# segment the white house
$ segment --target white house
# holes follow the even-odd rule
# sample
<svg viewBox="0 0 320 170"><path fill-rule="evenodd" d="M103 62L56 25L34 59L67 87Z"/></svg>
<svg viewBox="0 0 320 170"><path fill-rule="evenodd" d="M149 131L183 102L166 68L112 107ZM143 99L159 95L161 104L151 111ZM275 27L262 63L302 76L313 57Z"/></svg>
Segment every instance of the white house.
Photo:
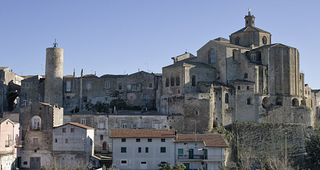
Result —
<svg viewBox="0 0 320 170"><path fill-rule="evenodd" d="M53 128L53 156L56 160L61 162L62 166L72 166L78 164L88 165L91 157L94 153L94 128L77 123L69 122L69 123Z"/></svg>
<svg viewBox="0 0 320 170"><path fill-rule="evenodd" d="M19 164L14 164L19 162L18 160L16 163L16 159L20 160L19 155L20 157L20 149L21 145L20 138L20 131L19 133L20 124L12 121L9 119L1 119L0 117L0 169L7 170L11 170L12 168L19 167Z"/></svg>
<svg viewBox="0 0 320 170"><path fill-rule="evenodd" d="M113 148L113 165L122 170L133 169L140 169L157 170L159 169L158 164L162 162L166 162L171 164L175 164L174 155L174 144L175 130L144 129L112 129L110 137L112 138Z"/></svg>
<svg viewBox="0 0 320 170"><path fill-rule="evenodd" d="M186 165L186 169L199 169L201 166L205 170L219 170L220 164L224 164L225 158L224 152L224 148L227 148L228 146L220 134L177 134L174 141L175 145L175 158L177 163Z"/></svg>

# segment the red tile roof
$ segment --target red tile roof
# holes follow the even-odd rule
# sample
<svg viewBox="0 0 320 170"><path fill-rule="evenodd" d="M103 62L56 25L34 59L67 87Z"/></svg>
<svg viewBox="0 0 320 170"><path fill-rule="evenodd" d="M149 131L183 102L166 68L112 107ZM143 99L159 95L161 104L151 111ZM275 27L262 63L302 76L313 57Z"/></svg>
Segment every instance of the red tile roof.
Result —
<svg viewBox="0 0 320 170"><path fill-rule="evenodd" d="M195 141L203 142L205 146L210 147L228 147L227 143L225 141L221 135L219 134L195 134L197 135L191 134L177 134L176 139L174 142L178 143L185 142L197 142Z"/></svg>
<svg viewBox="0 0 320 170"><path fill-rule="evenodd" d="M151 138L174 138L175 136L175 132L174 130L170 130L148 129L113 129L112 128L110 137L113 138Z"/></svg>

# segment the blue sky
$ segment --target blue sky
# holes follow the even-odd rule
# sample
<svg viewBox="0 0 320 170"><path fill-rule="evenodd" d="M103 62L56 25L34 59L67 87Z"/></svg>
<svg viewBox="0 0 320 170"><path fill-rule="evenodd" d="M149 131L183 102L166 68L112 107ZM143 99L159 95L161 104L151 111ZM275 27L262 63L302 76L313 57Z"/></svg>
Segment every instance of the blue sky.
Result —
<svg viewBox="0 0 320 170"><path fill-rule="evenodd" d="M244 17L250 7L252 14L256 17L255 26L272 33L272 43L281 43L298 49L300 53L300 72L305 73L305 81L311 88L316 89L320 88L320 81L315 71L320 63L320 57L317 51L320 41L319 26L320 10L319 12L320 1L245 1L183 0L95 0L58 0L52 1L34 0L22 1L0 0L0 67L8 67L20 75L44 75L45 67L45 52L47 47L51 47L56 38L60 48L64 48L64 75L71 75L74 68L78 77L82 68L85 74L91 74L95 73L99 76L106 74L131 74L140 70L157 73L161 73L163 67L172 63L171 57L177 56L187 51L195 55L197 50L210 40L220 37L228 38L230 34L244 27Z"/></svg>

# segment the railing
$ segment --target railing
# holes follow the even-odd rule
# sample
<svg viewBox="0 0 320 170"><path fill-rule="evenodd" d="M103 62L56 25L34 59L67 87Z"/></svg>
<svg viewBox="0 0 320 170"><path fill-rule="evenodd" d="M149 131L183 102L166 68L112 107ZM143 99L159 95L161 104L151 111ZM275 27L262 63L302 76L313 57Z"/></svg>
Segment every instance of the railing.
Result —
<svg viewBox="0 0 320 170"><path fill-rule="evenodd" d="M15 146L15 148L18 148L23 146L24 145L24 141L16 141Z"/></svg>
<svg viewBox="0 0 320 170"><path fill-rule="evenodd" d="M179 154L178 157L178 159L196 159L211 160L224 160L224 155L185 155Z"/></svg>
<svg viewBox="0 0 320 170"><path fill-rule="evenodd" d="M204 155L178 155L178 159L204 159Z"/></svg>

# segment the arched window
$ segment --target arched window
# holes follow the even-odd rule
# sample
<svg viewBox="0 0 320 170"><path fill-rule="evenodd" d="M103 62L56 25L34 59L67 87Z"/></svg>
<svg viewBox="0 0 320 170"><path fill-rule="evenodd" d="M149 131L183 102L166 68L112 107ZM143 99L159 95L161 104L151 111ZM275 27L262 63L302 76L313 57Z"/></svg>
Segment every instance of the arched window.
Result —
<svg viewBox="0 0 320 170"><path fill-rule="evenodd" d="M192 86L196 86L196 76L194 74L192 77Z"/></svg>
<svg viewBox="0 0 320 170"><path fill-rule="evenodd" d="M252 105L252 98L250 97L248 98L247 99L247 105Z"/></svg>
<svg viewBox="0 0 320 170"><path fill-rule="evenodd" d="M271 106L270 101L268 97L264 97L262 101L262 106L263 108L267 108Z"/></svg>
<svg viewBox="0 0 320 170"><path fill-rule="evenodd" d="M245 73L244 76L244 78L248 78L248 73Z"/></svg>
<svg viewBox="0 0 320 170"><path fill-rule="evenodd" d="M229 96L227 92L225 95L225 103L229 103Z"/></svg>
<svg viewBox="0 0 320 170"><path fill-rule="evenodd" d="M174 86L174 77L172 75L171 80L171 86Z"/></svg>
<svg viewBox="0 0 320 170"><path fill-rule="evenodd" d="M299 102L295 97L292 101L292 106L297 107L299 106Z"/></svg>
<svg viewBox="0 0 320 170"><path fill-rule="evenodd" d="M105 142L103 142L102 150L107 150L107 143Z"/></svg>
<svg viewBox="0 0 320 170"><path fill-rule="evenodd" d="M210 64L213 63L215 63L215 50L213 49L212 48L209 52L208 61Z"/></svg>
<svg viewBox="0 0 320 170"><path fill-rule="evenodd" d="M262 41L265 46L267 43L267 38L264 36L263 35Z"/></svg>
<svg viewBox="0 0 320 170"><path fill-rule="evenodd" d="M176 76L176 86L180 86L180 77L178 76Z"/></svg>
<svg viewBox="0 0 320 170"><path fill-rule="evenodd" d="M169 78L166 78L166 87L169 87Z"/></svg>
<svg viewBox="0 0 320 170"><path fill-rule="evenodd" d="M238 36L235 40L235 44L238 45L242 44L241 43L241 40Z"/></svg>
<svg viewBox="0 0 320 170"><path fill-rule="evenodd" d="M38 116L33 116L31 120L31 129L34 130L41 130L41 118Z"/></svg>
<svg viewBox="0 0 320 170"><path fill-rule="evenodd" d="M282 106L282 98L281 97L277 97L276 100L276 105L281 106Z"/></svg>

